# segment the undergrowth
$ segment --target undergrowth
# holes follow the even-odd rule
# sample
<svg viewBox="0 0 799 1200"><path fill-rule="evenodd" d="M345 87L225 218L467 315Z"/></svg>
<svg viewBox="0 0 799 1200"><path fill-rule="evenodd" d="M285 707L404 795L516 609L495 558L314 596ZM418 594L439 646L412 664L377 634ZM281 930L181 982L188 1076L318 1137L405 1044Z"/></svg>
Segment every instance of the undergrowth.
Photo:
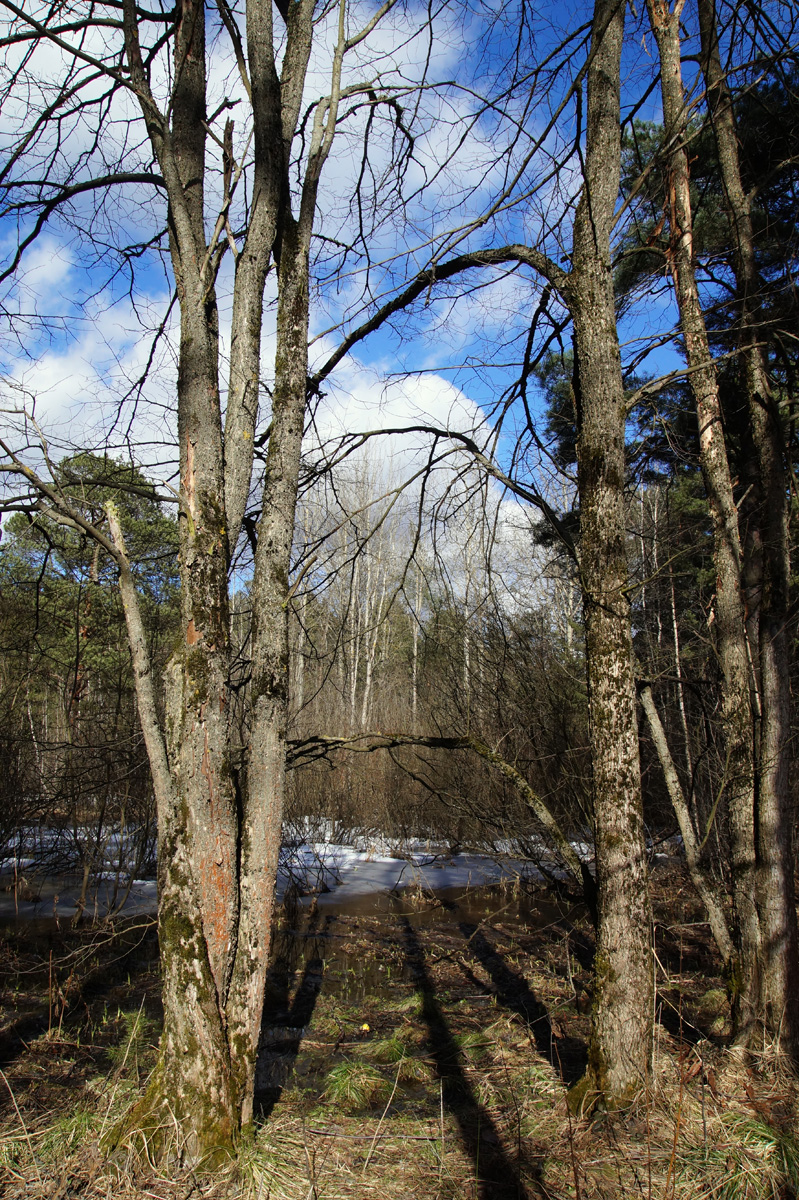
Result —
<svg viewBox="0 0 799 1200"><path fill-rule="evenodd" d="M589 1021L574 1002L576 965L565 979L558 958L528 942L519 950L522 928L502 935L514 948L501 994L473 957L459 983L458 972L466 952L451 932L425 931L426 979L389 994L353 997L321 991L301 1032L296 1029L289 990L282 1016L269 1017L280 1072L232 1169L202 1178L183 1168L160 1171L142 1157L108 1160L99 1152L102 1136L141 1092L153 1063L158 1033L157 1008L126 980L94 1007L82 1000L57 1026L22 1044L0 1078L0 1195L11 1200L179 1200L390 1200L722 1200L790 1200L799 1195L796 1080L773 1058L743 1064L710 1029L727 1018L717 977L685 977L660 981L691 1021L691 1042L658 1026L652 1084L626 1112L575 1119L565 1102L570 1080L561 1058L584 1043ZM537 1042L531 997L549 1013L551 1042ZM290 1051L280 1043L281 1020L291 1031ZM362 953L380 952L373 928Z"/></svg>

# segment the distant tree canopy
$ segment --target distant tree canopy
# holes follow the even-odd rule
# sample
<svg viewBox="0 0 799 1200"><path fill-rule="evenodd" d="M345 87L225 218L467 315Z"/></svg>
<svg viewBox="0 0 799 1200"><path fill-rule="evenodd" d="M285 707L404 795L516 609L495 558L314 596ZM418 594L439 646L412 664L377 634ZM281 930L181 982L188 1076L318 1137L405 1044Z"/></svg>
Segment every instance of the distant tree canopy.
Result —
<svg viewBox="0 0 799 1200"><path fill-rule="evenodd" d="M0 722L0 758L6 765L2 786L0 826L9 832L15 820L41 818L57 823L67 818L79 821L109 802L106 820L113 822L122 795L134 796L152 814L148 760L138 731L130 655L114 563L84 531L53 520L45 511L12 514L5 523L0 551L0 691L3 713ZM71 509L98 526L105 522L104 502L115 499L135 560L135 571L154 659L162 669L176 630L178 595L176 521L165 513L145 475L132 465L82 452L62 459L53 475Z"/></svg>

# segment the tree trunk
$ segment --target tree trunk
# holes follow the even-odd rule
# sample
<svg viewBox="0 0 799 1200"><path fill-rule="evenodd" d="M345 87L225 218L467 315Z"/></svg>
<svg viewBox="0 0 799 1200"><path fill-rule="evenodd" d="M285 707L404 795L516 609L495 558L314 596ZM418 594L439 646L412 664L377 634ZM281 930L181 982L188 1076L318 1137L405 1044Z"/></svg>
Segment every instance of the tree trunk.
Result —
<svg viewBox="0 0 799 1200"><path fill-rule="evenodd" d="M252 728L242 800L240 908L236 962L227 1007L233 1074L245 1124L251 1120L254 1076L260 1032L284 805L289 672L288 579L296 504L307 385L308 294L310 229L304 238L287 217L280 262L276 366L271 433L267 459L261 520L259 526L253 590L258 599L253 618Z"/></svg>
<svg viewBox="0 0 799 1200"><path fill-rule="evenodd" d="M730 226L747 389L751 438L756 458L756 516L760 537L760 602L758 608L758 660L760 687L760 721L756 841L758 905L762 932L763 1014L768 1031L780 1039L794 1061L799 1061L799 970L789 774L791 751L790 708L790 659L787 634L790 570L788 527L788 483L785 467L785 441L780 418L770 386L761 335L759 304L760 280L755 251L750 202L742 186L734 110L720 59L714 0L699 0L702 61Z"/></svg>
<svg viewBox="0 0 799 1200"><path fill-rule="evenodd" d="M288 574L307 383L308 249L315 199L315 184L299 244L284 197L288 195L284 138L291 140L301 101L292 72L304 79L312 30L310 2L297 4L284 55L282 91L273 62L271 5L247 4L247 36L255 146L254 185L246 236L236 263L226 439L222 427L213 244L206 244L203 188L206 138L204 7L198 0L183 0L179 7L170 118L161 114L151 93L138 42L137 15L131 0L124 1L127 60L169 197L170 248L181 313L178 396L181 637L167 671L166 746L146 694L148 667L136 673L141 711L152 711L147 741L158 801L159 933L163 983L164 1027L157 1066L143 1097L110 1139L145 1137L150 1155L210 1163L234 1151L241 1130L250 1120L282 817L288 679ZM280 219L283 229L273 411L253 591L253 718L249 768L237 776L231 752L228 569L249 493L257 398L263 289ZM126 613L135 609L129 580Z"/></svg>
<svg viewBox="0 0 799 1200"><path fill-rule="evenodd" d="M119 555L120 587L132 656L141 723L149 757L158 811L159 942L161 951L164 1025L157 1066L144 1095L107 1139L110 1146L142 1139L152 1155L214 1162L230 1153L238 1131L238 1117L230 1084L230 1061L202 905L203 899L214 899L210 889L200 889L194 857L198 822L189 807L198 802L198 790L212 778L210 770L200 765L194 787L181 796L183 782L174 752L168 754L159 723L145 633L116 510L107 506L112 535ZM169 718L184 728L189 707L181 702L182 691L173 683L179 672L173 659ZM202 795L199 809L213 815L213 805ZM218 939L213 946L219 958ZM182 646L176 656L179 665Z"/></svg>
<svg viewBox="0 0 799 1200"><path fill-rule="evenodd" d="M717 383L693 267L693 231L688 160L685 144L688 114L682 87L679 26L682 2L671 12L665 0L649 0L650 19L660 54L663 107L667 144L671 241L671 264L698 417L701 465L713 529L716 586L715 609L718 654L722 675L722 706L726 752L725 777L732 841L733 892L738 963L731 985L734 1016L738 1036L744 1040L752 1036L761 1006L760 972L761 934L756 898L755 823L755 771L749 659L741 584L741 550L737 514L725 441Z"/></svg>
<svg viewBox="0 0 799 1200"><path fill-rule="evenodd" d="M641 703L648 722L682 838L688 870L698 894L703 902L713 936L726 968L733 962L735 953L722 903L702 866L700 849L693 820L682 790L663 726L649 684L645 684L640 691Z"/></svg>
<svg viewBox="0 0 799 1200"><path fill-rule="evenodd" d="M625 1104L645 1085L651 1068L653 995L653 964L642 807L624 510L625 450L625 405L615 312L610 244L620 173L620 61L625 6L617 0L600 0L595 10L589 73L585 186L575 216L572 271L567 294L574 324L575 387L578 415L578 488L580 504L580 569L585 621L596 850L598 918L594 1017L586 1078L574 1098L590 1102L595 1096L608 1108Z"/></svg>

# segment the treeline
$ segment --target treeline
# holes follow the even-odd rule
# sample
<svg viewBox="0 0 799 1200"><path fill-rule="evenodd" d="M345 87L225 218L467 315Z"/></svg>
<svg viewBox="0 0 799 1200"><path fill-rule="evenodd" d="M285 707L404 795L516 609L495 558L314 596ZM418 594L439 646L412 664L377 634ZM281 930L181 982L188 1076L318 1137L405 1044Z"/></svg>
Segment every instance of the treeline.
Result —
<svg viewBox="0 0 799 1200"><path fill-rule="evenodd" d="M797 8L761 7L648 0L645 11L599 0L560 35L526 6L454 17L475 54L459 54L455 81L430 47L453 46L438 16L384 4L369 18L342 0L336 31L307 3L247 6L246 45L230 8L182 3L148 13L128 3L97 25L90 57L56 15L26 17L5 48L22 57L5 81L12 108L7 177L11 278L46 224L91 252L90 299L127 277L147 323L151 266L166 263L179 334L159 308L142 374L131 366L111 429L149 395L161 422L155 364L164 341L174 350L175 457L159 490L114 452L54 459L23 388L1 451L9 519L2 549L3 733L11 827L36 818L74 829L158 813L160 934L165 1020L158 1067L131 1120L154 1132L147 1151L199 1160L225 1153L250 1123L281 830L287 812L483 844L507 844L561 865L586 892L596 918L595 984L584 1101L619 1107L651 1078L654 987L648 857L656 840L677 830L724 963L739 1043L771 1042L799 1064L799 950L794 890L795 428L797 388ZM378 330L389 340L419 320L439 367L475 384L487 407L469 430L417 408L404 434L414 440L407 490L388 478L376 428L325 438L318 417L331 374ZM301 99L316 83L316 53L330 72L311 114ZM423 49L409 71L380 38ZM141 453L141 462L164 461L159 431ZM84 137L59 123L77 102ZM64 74L52 82L51 38ZM125 220L106 220L112 194Z"/></svg>
<svg viewBox="0 0 799 1200"><path fill-rule="evenodd" d="M536 546L536 533L522 511L498 536L496 495L491 513L474 477L464 493L466 507L440 536L440 554L427 530L422 552L410 502L375 513L367 497L364 511L353 517L326 497L321 524L328 529L324 566L307 573L291 604L289 737L296 748L286 819L333 818L343 833L372 828L398 840L422 836L453 845L516 847L538 858L548 850L513 786L471 752L402 749L372 752L367 735L473 736L501 751L582 839L590 836L590 803L585 760L586 702L577 591L572 572ZM2 832L4 858L34 827L54 834L39 869L52 871L80 861L101 872L108 839L122 828L139 833L144 848L130 868L154 870L154 797L138 715L122 605L112 565L89 538L41 517L20 514L7 521L0 553ZM175 572L176 522L156 501L146 477L130 465L85 454L64 459L58 471L66 495L90 518L100 522L109 495L118 503L144 601L143 614L159 692L178 627L178 585ZM241 750L246 745L252 611L247 588L234 592L231 618L238 649L234 678ZM364 738L362 745L326 750L314 740L320 733L332 739ZM319 497L311 495L302 514L319 509ZM531 559L525 573L514 560L520 555ZM298 555L307 530L298 521ZM531 593L541 596L536 609L526 608Z"/></svg>
<svg viewBox="0 0 799 1200"><path fill-rule="evenodd" d="M446 845L512 850L549 869L564 867L558 848L515 782L473 748L430 747L424 740L468 738L490 749L527 782L570 840L594 848L583 621L577 562L547 524L505 501L468 467L449 507L439 500L420 516L415 496L384 507L372 499L380 490L368 459L337 480L335 490L318 485L300 507L294 544L300 582L290 606L290 780L286 820L331 819L344 836L370 829L397 840L423 837ZM91 539L42 517L19 514L6 523L0 557L2 655L3 857L24 842L42 858L32 873L81 865L88 882L107 867L108 842L125 830L124 869L132 875L155 870L155 807L115 570ZM642 707L640 727L645 813L650 847L680 831L663 766L672 767L702 844L702 858L720 896L729 899L730 838L721 679L714 639L715 595L710 518L699 466L696 426L685 387L662 394L659 409L635 407L630 417L626 525L638 687L649 691L665 731L670 763L665 765ZM131 465L82 453L64 460L58 471L71 501L99 523L109 496L117 501L140 585L150 652L160 686L178 628L177 529L145 476ZM548 361L536 376L562 475L558 495L574 501L560 516L579 543L579 504L568 474L575 466L571 353ZM233 593L231 621L238 649L234 675L240 755L246 745L252 611L247 587ZM45 851L33 829L50 832ZM732 372L729 400L738 401Z"/></svg>

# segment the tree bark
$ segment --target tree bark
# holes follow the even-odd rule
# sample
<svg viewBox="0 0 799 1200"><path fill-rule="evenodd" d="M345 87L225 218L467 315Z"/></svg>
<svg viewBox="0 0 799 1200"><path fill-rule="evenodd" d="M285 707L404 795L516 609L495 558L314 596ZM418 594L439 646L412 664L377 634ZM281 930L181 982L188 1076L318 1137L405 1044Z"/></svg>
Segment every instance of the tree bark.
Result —
<svg viewBox="0 0 799 1200"><path fill-rule="evenodd" d="M158 110L143 66L134 0L124 0L127 60L169 196L170 248L181 313L178 395L181 636L167 671L166 746L152 732L147 751L169 781L156 784L159 807L159 929L165 1020L158 1063L145 1094L110 1138L113 1143L143 1135L150 1154L207 1163L233 1152L242 1129L250 1122L282 822L288 692L288 576L307 388L309 246L319 177L335 124L335 103L321 102L307 172L299 222L290 213L287 151L297 123L313 28L311 0L300 0L291 10L280 80L275 66L271 2L250 0L246 17L247 61L239 64L252 104L255 157L247 233L238 256L234 284L230 374L224 435L220 400L218 326L214 294L218 242L206 243L203 189L206 129L204 8L200 0L183 0L179 7L169 119ZM231 665L228 572L250 489L257 404L263 290L271 257L277 260L279 297L273 406L253 588L252 735L244 771L234 769L228 684ZM224 204L213 238L223 230L232 183L231 134L226 130ZM143 713L142 699L149 672L142 668L135 674ZM123 594L133 586L120 565ZM333 91L344 45L340 35Z"/></svg>
<svg viewBox="0 0 799 1200"><path fill-rule="evenodd" d="M276 371L273 395L272 427L266 465L262 516L259 525L253 590L257 600L253 614L252 728L243 793L241 844L241 898L236 965L227 1010L233 1072L242 1101L242 1121L251 1121L253 1087L270 938L284 805L289 688L288 576L293 535L306 398L310 227L300 231L286 215L280 263Z"/></svg>
<svg viewBox="0 0 799 1200"><path fill-rule="evenodd" d="M741 585L742 558L738 524L714 364L712 359L693 266L693 227L687 150L688 114L682 85L679 24L684 0L671 11L666 0L648 0L650 20L659 50L667 161L671 265L699 424L700 460L713 529L716 591L714 616L722 684L722 707L726 751L725 780L731 828L735 933L738 955L736 970L730 981L737 1034L743 1041L753 1036L761 1005L761 931L757 905L755 843L755 770L750 668Z"/></svg>
<svg viewBox="0 0 799 1200"><path fill-rule="evenodd" d="M693 883L704 905L711 931L726 968L734 961L735 951L722 904L701 863L701 853L692 816L685 799L663 726L649 684L645 684L640 691L641 704L648 721L653 742L662 768L668 791L682 837L687 866Z"/></svg>
<svg viewBox="0 0 799 1200"><path fill-rule="evenodd" d="M618 0L600 0L595 9L588 91L585 181L574 223L572 269L566 293L574 324L575 387L578 415L578 489L580 504L580 576L584 607L597 871L598 915L594 1014L587 1075L574 1097L581 1103L597 1100L609 1108L624 1105L645 1085L651 1069L653 994L653 964L639 760L624 504L625 458L625 402L616 323L610 245L620 178L620 59L626 5Z"/></svg>
<svg viewBox="0 0 799 1200"><path fill-rule="evenodd" d="M742 185L734 109L720 58L714 0L699 0L702 62L732 240L733 262L737 284L738 324L743 347L751 437L756 459L756 518L760 536L758 628L757 646L760 688L758 786L756 834L757 874L757 899L762 932L763 1014L768 1031L780 1040L794 1061L799 1063L799 956L794 886L794 864L789 776L791 736L790 723L790 659L787 633L790 573L788 526L788 481L785 466L785 441L780 417L770 386L761 333L759 301L761 284L755 249L750 200Z"/></svg>

